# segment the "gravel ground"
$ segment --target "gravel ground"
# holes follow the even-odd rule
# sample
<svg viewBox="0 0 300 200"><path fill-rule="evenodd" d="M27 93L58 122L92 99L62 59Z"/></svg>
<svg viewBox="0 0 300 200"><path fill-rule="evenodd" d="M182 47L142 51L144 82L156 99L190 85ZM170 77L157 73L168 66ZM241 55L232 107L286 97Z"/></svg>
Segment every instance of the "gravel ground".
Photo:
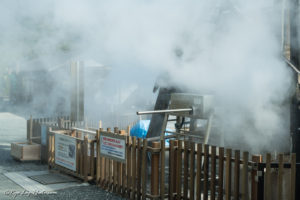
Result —
<svg viewBox="0 0 300 200"><path fill-rule="evenodd" d="M23 188L16 184L5 176L2 173L11 172L33 170L41 171L43 170L47 170L47 165L43 165L38 162L20 162L13 159L10 155L10 142L21 142L26 140L26 120L23 118L13 114L0 112L0 200L13 199L35 199L48 200L52 199L63 200L70 199L74 200L97 199L123 199L120 197L112 194L105 191L94 185L86 186L82 186L74 187L66 189L58 190L56 194L49 194L29 195L25 193ZM24 194L21 196L10 194L10 195L7 194L12 191L15 191L14 194L18 192Z"/></svg>

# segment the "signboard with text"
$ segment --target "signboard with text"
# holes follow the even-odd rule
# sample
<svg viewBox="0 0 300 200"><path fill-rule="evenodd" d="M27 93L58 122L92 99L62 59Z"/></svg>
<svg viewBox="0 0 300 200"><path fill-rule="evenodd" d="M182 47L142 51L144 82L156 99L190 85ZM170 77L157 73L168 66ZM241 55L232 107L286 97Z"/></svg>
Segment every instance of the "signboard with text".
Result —
<svg viewBox="0 0 300 200"><path fill-rule="evenodd" d="M55 163L58 165L62 166L71 170L76 171L76 138L71 137L71 136L60 134L55 134Z"/></svg>
<svg viewBox="0 0 300 200"><path fill-rule="evenodd" d="M101 132L100 135L100 155L117 161L125 163L126 161L126 137L124 136L111 133L107 132Z"/></svg>

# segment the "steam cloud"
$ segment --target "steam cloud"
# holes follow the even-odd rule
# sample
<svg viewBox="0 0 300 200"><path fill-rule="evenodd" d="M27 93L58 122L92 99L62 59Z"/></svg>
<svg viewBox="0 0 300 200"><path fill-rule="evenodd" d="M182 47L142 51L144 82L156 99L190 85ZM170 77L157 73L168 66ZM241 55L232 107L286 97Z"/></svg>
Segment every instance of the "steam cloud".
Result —
<svg viewBox="0 0 300 200"><path fill-rule="evenodd" d="M47 67L62 62L70 58L82 59L91 58L113 67L110 77L94 97L98 104L92 106L92 110L99 109L103 114L107 109L105 102L111 101L107 96L112 97L111 86L118 81L124 91L128 88L141 87L140 96L150 100L155 98L151 91L156 77L162 73L168 73L173 84L216 95L216 115L226 141L230 146L237 147L246 142L247 146L243 147L252 151L268 150L287 151L289 144L289 127L288 100L291 94L292 74L281 59L281 4L276 1L268 0L264 1L256 0L241 1L237 0L209 0L205 1L187 0L164 0L100 1L96 0L80 1L73 0L55 1L30 1L2 1L0 8L1 43L0 48L1 55L0 64L1 70L17 61L22 62L28 62L33 59L37 60ZM91 81L96 78L90 77Z"/></svg>

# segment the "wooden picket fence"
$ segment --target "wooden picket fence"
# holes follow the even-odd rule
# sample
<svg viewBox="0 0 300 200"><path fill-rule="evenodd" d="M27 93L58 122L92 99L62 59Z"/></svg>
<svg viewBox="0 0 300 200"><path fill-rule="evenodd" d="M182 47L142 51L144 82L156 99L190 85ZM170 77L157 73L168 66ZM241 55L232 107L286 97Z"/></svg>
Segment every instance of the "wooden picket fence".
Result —
<svg viewBox="0 0 300 200"><path fill-rule="evenodd" d="M100 136L104 129L98 129L95 139L89 139L85 135L84 140L77 138L77 149L79 153L77 155L77 168L75 173L56 165L54 161L54 133L49 134L49 167L60 168L60 170L87 181L93 181L102 189L118 194L123 197L133 199L202 199L206 200L211 199L224 199L228 200L233 199L253 200L260 199L270 200L277 199L286 199L295 200L295 187L296 161L295 153L288 156L281 154L277 156L278 159L271 161L271 154L266 154L264 163L262 156L252 156L250 161L249 152L242 152L238 150L201 144L185 140L173 138L169 139L169 145L166 145L166 140L158 141L154 139L142 139L134 137L126 136L126 162L122 163L100 155ZM125 134L115 128L113 132L108 128L106 132L113 134ZM96 147L96 155L93 154Z"/></svg>
<svg viewBox="0 0 300 200"><path fill-rule="evenodd" d="M78 132L64 131L50 131L48 134L48 163L49 169L58 169L58 170L76 177L81 179L85 181L91 181L94 179L95 175L95 150L94 148L96 143L96 139L89 139L88 135L85 135L83 140L80 133ZM56 164L55 161L55 134L60 134L67 135L71 137L76 139L76 171L73 171L62 166Z"/></svg>

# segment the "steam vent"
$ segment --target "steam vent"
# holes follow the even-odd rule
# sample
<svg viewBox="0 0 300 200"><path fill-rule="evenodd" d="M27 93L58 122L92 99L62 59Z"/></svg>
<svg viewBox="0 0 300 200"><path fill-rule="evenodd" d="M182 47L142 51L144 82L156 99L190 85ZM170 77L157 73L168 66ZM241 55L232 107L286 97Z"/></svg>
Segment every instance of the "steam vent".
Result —
<svg viewBox="0 0 300 200"><path fill-rule="evenodd" d="M92 200L97 199L176 200L300 200L300 0L115 0L111 1L99 0L2 0L0 6L0 200L14 199L19 200Z"/></svg>

